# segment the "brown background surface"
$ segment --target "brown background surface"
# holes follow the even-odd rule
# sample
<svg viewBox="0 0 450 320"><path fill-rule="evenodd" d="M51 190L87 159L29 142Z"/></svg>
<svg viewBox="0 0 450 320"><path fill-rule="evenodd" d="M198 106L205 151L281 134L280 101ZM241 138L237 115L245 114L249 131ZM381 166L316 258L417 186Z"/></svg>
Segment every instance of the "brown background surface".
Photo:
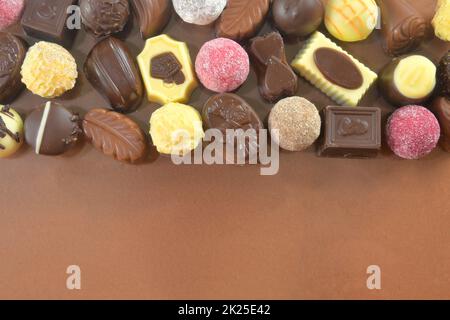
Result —
<svg viewBox="0 0 450 320"><path fill-rule="evenodd" d="M36 156L30 148L24 148L14 159L3 160L1 169L2 191L0 214L0 298L64 298L227 299L265 299L426 298L450 298L450 155L438 150L422 161L401 161L386 151L376 160L321 159L315 156L314 150L304 153L282 153L280 173L272 177L261 177L257 166L174 166L168 158L155 156L142 166L120 164L104 156L85 143L68 155L54 158ZM77 59L81 75L75 90L58 100L82 113L93 107L107 107L106 101L88 84L81 71L85 58L95 40L81 30L72 51ZM365 42L342 45L364 63L377 72L390 60L381 49L381 40L378 30ZM174 17L166 32L176 38L188 42L193 60L203 42L214 37L212 28L186 25ZM238 93L250 102L262 117L266 117L271 107L260 100L253 75ZM78 264L82 270L82 291L68 291L65 286L67 265ZM382 291L369 291L366 287L366 268L373 263L382 267ZM312 100L320 108L334 103L301 79L298 94ZM25 90L13 105L24 115L44 101ZM426 42L418 51L437 61L450 46L437 40ZM360 104L382 107L386 115L393 110L379 96L374 87ZM121 35L136 55L143 47L135 26ZM145 102L133 116L146 130L150 114L157 106ZM199 109L211 93L199 88L190 103ZM288 45L288 59L292 59L301 47L301 41ZM435 1L416 0L415 4L430 11ZM262 33L271 30L267 24ZM19 27L11 29L20 35Z"/></svg>

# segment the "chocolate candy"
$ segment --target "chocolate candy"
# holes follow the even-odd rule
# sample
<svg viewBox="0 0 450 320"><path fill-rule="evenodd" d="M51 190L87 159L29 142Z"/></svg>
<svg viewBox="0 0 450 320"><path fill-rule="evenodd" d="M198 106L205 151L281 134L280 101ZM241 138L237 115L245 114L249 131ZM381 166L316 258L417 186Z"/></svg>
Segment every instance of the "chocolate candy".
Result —
<svg viewBox="0 0 450 320"><path fill-rule="evenodd" d="M120 161L134 163L144 158L147 153L147 140L145 135L137 124L129 118L121 114L103 109L91 109L85 116L83 122L83 129L86 137L91 141L95 148L107 155L112 157Z"/></svg>
<svg viewBox="0 0 450 320"><path fill-rule="evenodd" d="M12 101L17 95L23 87L21 80L21 66L24 60L26 52L26 43L20 38L8 33L0 32L0 103L7 103Z"/></svg>
<svg viewBox="0 0 450 320"><path fill-rule="evenodd" d="M300 97L294 96L282 100L277 103L271 111L269 118L269 128L273 141L282 148L289 151L302 151L312 146L319 137L321 129L321 119L316 106L306 99Z"/></svg>
<svg viewBox="0 0 450 320"><path fill-rule="evenodd" d="M202 121L200 114L196 109L188 105L177 103L170 103L155 111L151 116L150 121L150 134L154 145L160 153L171 155L186 155L199 146L204 136Z"/></svg>
<svg viewBox="0 0 450 320"><path fill-rule="evenodd" d="M35 38L57 43L64 46L70 46L72 43L76 34L76 29L70 30L67 26L67 20L69 16L68 7L77 3L77 0L28 0L22 19L22 24L23 28L28 35Z"/></svg>
<svg viewBox="0 0 450 320"><path fill-rule="evenodd" d="M441 130L441 138L440 143L442 147L445 151L450 152L450 99L445 97L439 97L435 99L430 108L437 118L440 124Z"/></svg>
<svg viewBox="0 0 450 320"><path fill-rule="evenodd" d="M441 39L445 41L450 41L450 27L449 23L450 19L450 0L439 0L437 10L432 22L436 36Z"/></svg>
<svg viewBox="0 0 450 320"><path fill-rule="evenodd" d="M172 14L172 4L170 0L131 0L131 4L133 8L139 23L141 35L144 40L156 34L161 32L169 22Z"/></svg>
<svg viewBox="0 0 450 320"><path fill-rule="evenodd" d="M327 157L362 158L376 157L381 148L381 110L377 108L329 106L324 109L324 132L322 144L319 148L319 155Z"/></svg>
<svg viewBox="0 0 450 320"><path fill-rule="evenodd" d="M298 85L298 79L287 62L283 39L279 33L274 32L262 37L258 37L251 40L250 53L253 59L258 78L258 83L261 96L270 102L274 102L284 97L295 95Z"/></svg>
<svg viewBox="0 0 450 320"><path fill-rule="evenodd" d="M342 41L354 42L364 40L370 35L377 25L378 19L378 7L375 0L360 0L356 1L340 0L329 0L327 3L325 17L325 24L328 31L336 38Z"/></svg>
<svg viewBox="0 0 450 320"><path fill-rule="evenodd" d="M163 105L172 102L177 102L184 103L188 102L193 91L197 88L198 84L194 74L192 62L187 44L173 39L166 35L161 35L147 40L145 47L137 59L143 78L149 100Z"/></svg>
<svg viewBox="0 0 450 320"><path fill-rule="evenodd" d="M0 158L5 158L10 156L14 154L20 148L24 141L23 134L23 122L19 114L8 106L0 105Z"/></svg>
<svg viewBox="0 0 450 320"><path fill-rule="evenodd" d="M304 48L302 49L292 63L292 65L299 73L323 92L340 104L350 106L357 106L359 102L379 76L372 71L320 32L316 32L308 41Z"/></svg>
<svg viewBox="0 0 450 320"><path fill-rule="evenodd" d="M26 141L34 150L36 154L47 155L53 156L62 154L69 150L78 141L79 135L82 131L79 125L79 116L71 112L60 104L50 101L37 108L26 118L25 125L25 137Z"/></svg>
<svg viewBox="0 0 450 320"><path fill-rule="evenodd" d="M172 0L173 5L175 10L182 20L188 23L199 25L207 25L215 21L221 14L227 4L227 0Z"/></svg>
<svg viewBox="0 0 450 320"><path fill-rule="evenodd" d="M79 6L83 23L87 30L91 32L96 37L108 36L114 33L121 32L124 28L129 18L130 13L129 0L80 0Z"/></svg>
<svg viewBox="0 0 450 320"><path fill-rule="evenodd" d="M436 66L426 57L418 55L413 55L407 57L395 59L381 71L379 84L381 93L394 106L399 107L410 104L418 104L427 100L431 95L436 85Z"/></svg>
<svg viewBox="0 0 450 320"><path fill-rule="evenodd" d="M216 25L216 32L218 37L230 38L236 41L241 41L247 39L256 35L262 26L270 8L270 0L254 0L250 1L246 0L228 0L227 6L221 16Z"/></svg>
<svg viewBox="0 0 450 320"><path fill-rule="evenodd" d="M126 46L124 42L113 37L110 37L98 43L92 50L87 57L84 67L84 71L88 79L91 83L104 97L108 99L113 109L119 112L126 113L135 111L141 103L143 98L144 90L139 70L129 50Z"/></svg>
<svg viewBox="0 0 450 320"><path fill-rule="evenodd" d="M406 0L378 0L378 3L381 9L382 23L382 30L385 40L385 48L388 54L395 55L406 53L416 48L422 41L425 38L431 27L430 23Z"/></svg>
<svg viewBox="0 0 450 320"><path fill-rule="evenodd" d="M275 0L272 7L272 15L276 28L286 36L295 37L305 37L317 30L324 18L324 8L321 0Z"/></svg>
<svg viewBox="0 0 450 320"><path fill-rule="evenodd" d="M444 96L450 99L450 49L445 56L442 58L439 64L437 72L438 86L438 94Z"/></svg>

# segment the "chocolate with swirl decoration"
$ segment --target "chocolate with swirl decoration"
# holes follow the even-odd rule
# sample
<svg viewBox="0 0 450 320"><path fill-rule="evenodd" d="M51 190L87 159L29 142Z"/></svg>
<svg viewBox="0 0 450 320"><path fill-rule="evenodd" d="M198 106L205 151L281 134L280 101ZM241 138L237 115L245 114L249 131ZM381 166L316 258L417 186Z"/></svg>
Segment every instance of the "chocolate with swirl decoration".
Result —
<svg viewBox="0 0 450 320"><path fill-rule="evenodd" d="M381 10L382 22L382 30L385 40L385 48L388 54L396 56L410 51L417 47L429 33L431 25L407 0L377 0Z"/></svg>
<svg viewBox="0 0 450 320"><path fill-rule="evenodd" d="M81 0L79 5L81 13L82 21L88 31L89 31L96 37L108 36L114 33L121 32L124 28L129 18L130 12L129 0Z"/></svg>
<svg viewBox="0 0 450 320"><path fill-rule="evenodd" d="M14 110L7 106L0 105L0 158L5 158L10 156L13 154L19 149L23 142L23 122L19 114Z"/></svg>
<svg viewBox="0 0 450 320"><path fill-rule="evenodd" d="M20 38L8 33L0 32L0 103L7 103L12 101L17 95L23 87L21 80L20 70L26 54L26 43Z"/></svg>

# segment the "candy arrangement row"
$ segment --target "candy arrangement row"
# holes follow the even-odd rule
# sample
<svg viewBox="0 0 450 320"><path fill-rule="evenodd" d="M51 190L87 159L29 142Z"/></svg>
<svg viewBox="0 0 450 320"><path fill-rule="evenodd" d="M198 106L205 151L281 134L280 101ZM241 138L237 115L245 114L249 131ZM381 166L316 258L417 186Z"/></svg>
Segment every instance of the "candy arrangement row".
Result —
<svg viewBox="0 0 450 320"><path fill-rule="evenodd" d="M360 0L356 1L328 0L325 5L319 0L297 1L189 0L58 0L0 1L0 29L15 23L21 18L22 27L29 36L42 40L29 48L22 38L0 31L0 104L0 157L7 157L16 152L25 141L40 155L59 155L74 146L82 133L99 150L121 161L135 163L145 158L148 151L147 137L135 122L124 114L134 112L140 105L146 92L149 101L164 105L150 117L150 134L154 146L162 154L188 154L202 142L205 129L262 131L264 124L247 101L233 93L247 81L251 63L257 72L259 90L262 98L275 104L269 116L268 125L272 138L281 148L291 151L302 151L313 145L323 132L319 150L321 156L367 157L376 156L381 148L381 110L357 106L370 87L377 83L384 98L399 109L389 118L387 126L387 143L395 154L404 159L418 159L430 153L437 145L440 138L444 149L450 152L450 52L443 57L438 67L424 55L409 54L394 58L378 75L318 30L323 21L329 33L340 41L356 42L365 40L375 30L381 9L386 52L395 56L411 52L434 30L437 37L449 41L450 0L439 1L432 27L408 1L400 0ZM47 99L56 98L73 89L78 78L77 63L69 50L76 32L66 27L71 12L67 8L78 3L84 28L95 37L102 37L87 56L83 70L88 80L108 101L113 110L95 109L88 112L82 119L59 103L50 101L36 108L23 122L19 114L10 106L24 86L33 93ZM172 6L184 22L202 25L216 23L217 38L204 43L193 64L187 44L162 33L172 14ZM142 37L147 40L142 51L135 60L126 43L110 35L122 31L130 18L132 7L138 20ZM340 105L326 107L321 117L314 103L296 95L299 74ZM216 94L207 101L201 114L187 103L199 83ZM309 37L292 62L287 61L283 38ZM256 36L269 14L277 31L263 36ZM180 142L179 130L185 133Z"/></svg>

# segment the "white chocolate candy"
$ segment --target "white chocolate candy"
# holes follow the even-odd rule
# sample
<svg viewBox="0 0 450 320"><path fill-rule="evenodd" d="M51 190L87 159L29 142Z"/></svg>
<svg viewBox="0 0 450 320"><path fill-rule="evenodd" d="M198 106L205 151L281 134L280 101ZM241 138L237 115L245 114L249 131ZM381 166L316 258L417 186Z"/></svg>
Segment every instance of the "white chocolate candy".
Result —
<svg viewBox="0 0 450 320"><path fill-rule="evenodd" d="M10 156L17 152L21 146L23 142L23 122L19 114L14 110L6 106L0 105L0 158L5 158Z"/></svg>
<svg viewBox="0 0 450 320"><path fill-rule="evenodd" d="M227 3L227 0L173 0L173 5L175 10L182 20L188 23L200 25L207 25L215 21L220 16L224 9Z"/></svg>

